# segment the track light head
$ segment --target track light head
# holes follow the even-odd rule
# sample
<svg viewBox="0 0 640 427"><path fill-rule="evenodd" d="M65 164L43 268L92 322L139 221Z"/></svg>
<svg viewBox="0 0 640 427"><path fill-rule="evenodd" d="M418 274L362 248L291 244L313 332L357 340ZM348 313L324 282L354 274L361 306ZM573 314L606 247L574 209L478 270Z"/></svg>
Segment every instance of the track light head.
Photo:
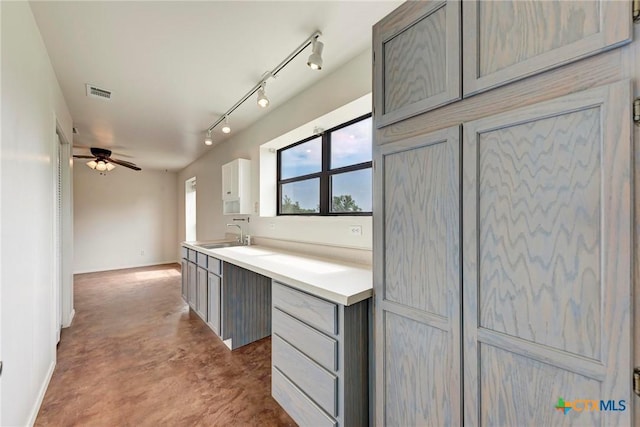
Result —
<svg viewBox="0 0 640 427"><path fill-rule="evenodd" d="M228 117L225 117L225 121L223 126L221 129L223 133L227 134L231 132L231 129L228 122Z"/></svg>
<svg viewBox="0 0 640 427"><path fill-rule="evenodd" d="M211 130L208 130L207 133L206 137L204 141L205 145L210 146L213 144L212 138L211 135Z"/></svg>
<svg viewBox="0 0 640 427"><path fill-rule="evenodd" d="M322 57L323 47L323 43L316 38L312 43L312 52L308 59L307 64L312 70L321 70L323 62Z"/></svg>
<svg viewBox="0 0 640 427"><path fill-rule="evenodd" d="M269 100L266 95L265 90L266 86L266 82L262 82L260 89L258 91L257 104L262 108L264 108L268 107L270 101Z"/></svg>

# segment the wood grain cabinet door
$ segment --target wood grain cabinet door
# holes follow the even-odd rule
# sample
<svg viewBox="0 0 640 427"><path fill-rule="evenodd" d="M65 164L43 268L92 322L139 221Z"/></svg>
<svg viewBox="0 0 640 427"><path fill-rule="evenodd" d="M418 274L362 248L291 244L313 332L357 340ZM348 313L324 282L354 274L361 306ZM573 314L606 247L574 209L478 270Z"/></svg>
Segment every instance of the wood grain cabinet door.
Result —
<svg viewBox="0 0 640 427"><path fill-rule="evenodd" d="M405 3L373 27L374 72L374 121L377 128L382 127L460 99L460 1L420 1Z"/></svg>
<svg viewBox="0 0 640 427"><path fill-rule="evenodd" d="M220 328L220 316L221 302L220 298L221 286L221 278L214 274L208 272L208 306L207 321L215 333L219 336L221 335Z"/></svg>
<svg viewBox="0 0 640 427"><path fill-rule="evenodd" d="M631 425L631 333L632 221L631 198L631 84L626 80L463 124L463 285L464 423L471 426ZM561 397L566 403L578 400L613 401L626 400L626 411L586 410L584 401L568 412L554 409Z"/></svg>
<svg viewBox="0 0 640 427"><path fill-rule="evenodd" d="M557 0L517 0L483 1L470 0L463 3L462 11L464 32L463 43L463 92L465 97L480 92L610 49L630 41L632 33L632 22L629 2L604 0L573 1Z"/></svg>
<svg viewBox="0 0 640 427"><path fill-rule="evenodd" d="M196 310L202 319L206 321L207 317L207 312L208 300L207 296L208 292L208 281L207 279L208 273L206 269L198 266L197 268L196 301Z"/></svg>
<svg viewBox="0 0 640 427"><path fill-rule="evenodd" d="M374 257L376 392L376 426L455 426L461 424L460 329L460 128L456 126L426 135L376 147L374 228L376 235Z"/></svg>
<svg viewBox="0 0 640 427"><path fill-rule="evenodd" d="M197 268L196 264L192 262L188 262L187 270L188 272L188 287L187 291L188 303L193 310L197 309L196 308L197 292Z"/></svg>
<svg viewBox="0 0 640 427"><path fill-rule="evenodd" d="M186 259L182 259L181 264L181 293L182 297L185 302L188 302L188 262Z"/></svg>

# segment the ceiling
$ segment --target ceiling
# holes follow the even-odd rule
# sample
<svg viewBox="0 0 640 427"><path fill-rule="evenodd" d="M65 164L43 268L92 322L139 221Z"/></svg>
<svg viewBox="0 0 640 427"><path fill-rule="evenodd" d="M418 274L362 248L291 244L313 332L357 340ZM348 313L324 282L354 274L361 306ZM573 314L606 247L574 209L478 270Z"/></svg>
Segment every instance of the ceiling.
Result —
<svg viewBox="0 0 640 427"><path fill-rule="evenodd" d="M312 71L306 65L309 47L274 79L268 81L267 92L272 104L265 110L258 108L253 96L230 116L231 135L222 134L218 126L213 133L214 142L219 143L249 125L371 46L371 26L399 5L401 1L228 1L172 2L168 1L106 2L32 1L31 6L78 133L74 138L74 146L112 148L113 157L131 161L144 168L180 170L210 149L203 144L205 130L259 81L264 72L272 69L317 29L323 31L323 71ZM109 101L85 96L87 83L113 92ZM74 149L75 154L88 154L86 149Z"/></svg>

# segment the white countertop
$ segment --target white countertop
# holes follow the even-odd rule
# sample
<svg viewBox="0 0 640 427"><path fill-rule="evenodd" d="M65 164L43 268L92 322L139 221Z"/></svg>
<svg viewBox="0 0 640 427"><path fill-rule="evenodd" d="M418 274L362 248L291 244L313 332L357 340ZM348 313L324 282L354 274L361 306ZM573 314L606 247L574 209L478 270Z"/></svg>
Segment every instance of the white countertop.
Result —
<svg viewBox="0 0 640 427"><path fill-rule="evenodd" d="M372 272L370 267L364 265L345 263L333 260L288 252L278 249L262 246L235 246L223 248L207 249L197 246L197 242L183 242L182 245L268 277L290 286L342 305L350 305L366 299L372 296Z"/></svg>

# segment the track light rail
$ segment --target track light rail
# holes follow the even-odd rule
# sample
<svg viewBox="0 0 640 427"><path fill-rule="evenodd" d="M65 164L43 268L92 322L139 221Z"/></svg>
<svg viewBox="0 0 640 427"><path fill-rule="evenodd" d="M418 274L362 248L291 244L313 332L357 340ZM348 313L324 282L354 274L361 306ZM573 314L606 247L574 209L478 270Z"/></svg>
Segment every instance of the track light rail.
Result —
<svg viewBox="0 0 640 427"><path fill-rule="evenodd" d="M313 41L322 35L321 31L316 31L311 35L293 51L279 64L275 68L269 72L265 73L264 77L241 98L228 110L222 115L210 126L204 132L211 132L217 125L221 123L242 104L259 90L269 77L276 77L281 70L294 59L308 46L313 43Z"/></svg>

